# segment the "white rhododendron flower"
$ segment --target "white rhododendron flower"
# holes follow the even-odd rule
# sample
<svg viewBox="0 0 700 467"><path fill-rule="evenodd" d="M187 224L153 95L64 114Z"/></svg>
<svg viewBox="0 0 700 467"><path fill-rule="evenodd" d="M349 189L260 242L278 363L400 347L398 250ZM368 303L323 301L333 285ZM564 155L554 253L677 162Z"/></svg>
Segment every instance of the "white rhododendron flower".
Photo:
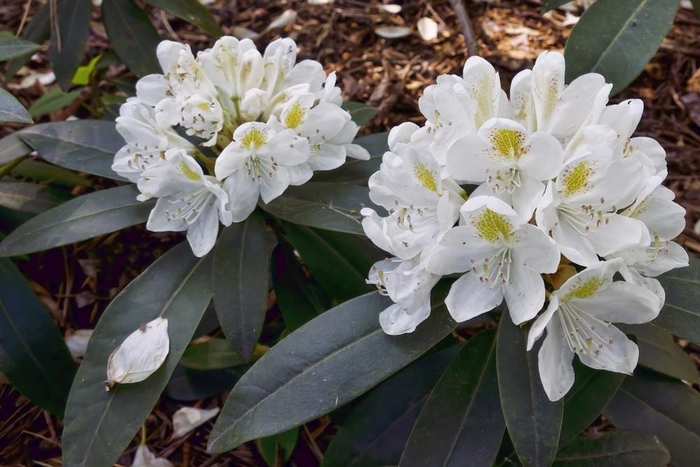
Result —
<svg viewBox="0 0 700 467"><path fill-rule="evenodd" d="M109 357L107 365L107 391L117 383L122 384L141 382L147 378L162 366L169 352L168 319L159 317L147 323L142 325L125 339L122 343Z"/></svg>
<svg viewBox="0 0 700 467"><path fill-rule="evenodd" d="M546 336L539 357L539 372L549 399L558 400L573 386L574 374L571 364L575 352L588 367L631 374L637 364L638 348L610 322L637 324L651 321L663 307L666 293L656 276L688 264L688 255L673 239L683 231L685 210L673 202L673 193L661 185L667 174L664 149L653 138L633 136L643 112L643 103L636 99L608 106L611 87L600 74L588 73L565 84L565 60L561 53L547 51L539 56L532 70L524 70L513 78L509 97L501 90L498 74L488 62L475 56L468 59L461 76L443 75L424 91L418 105L427 122L422 126L407 121L391 130L380 170L369 178L370 200L388 212L363 207L363 229L371 241L394 258L374 264L367 279L395 302L379 315L380 324L388 335L411 332L430 315L430 292L444 275L455 280L445 301L452 318L462 323L496 308L504 301L509 312L500 319L510 319L517 325L531 325L529 348L546 331Z"/></svg>
<svg viewBox="0 0 700 467"><path fill-rule="evenodd" d="M359 128L341 107L342 98L333 73L327 76L321 64L312 60L296 61L296 45L292 39L280 39L270 43L262 55L251 40L226 37L218 39L212 48L194 54L188 45L170 41L162 41L157 48L157 56L164 73L145 76L136 85L137 95L122 106L116 128L127 143L115 156L112 168L120 175L137 184L142 193L140 200L154 198L158 200L146 227L154 231L185 231L196 256L208 254L216 241L219 223L226 225L244 221L256 207L259 199L267 203L278 197L291 185L301 185L310 179L314 171L336 169L348 158L369 159L366 149L352 143Z"/></svg>
<svg viewBox="0 0 700 467"><path fill-rule="evenodd" d="M538 355L539 372L546 393L551 400L558 400L565 395L574 383L573 357L576 353L583 364L595 369L631 374L636 366L639 353L637 345L628 339L624 333L610 323L642 324L652 320L659 314L657 298L652 291L624 281L613 281L613 275L621 268L622 260L616 259L591 266L569 279L551 295L547 309L533 324L528 335L528 351L546 328L547 334Z"/></svg>

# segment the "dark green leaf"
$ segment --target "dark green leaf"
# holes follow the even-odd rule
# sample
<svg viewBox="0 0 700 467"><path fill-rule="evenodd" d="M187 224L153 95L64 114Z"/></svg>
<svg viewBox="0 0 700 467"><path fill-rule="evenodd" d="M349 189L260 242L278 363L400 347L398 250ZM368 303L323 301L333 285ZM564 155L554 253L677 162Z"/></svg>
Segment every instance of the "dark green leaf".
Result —
<svg viewBox="0 0 700 467"><path fill-rule="evenodd" d="M25 159L14 168L11 175L45 183L59 185L65 187L83 186L88 187L92 185L91 181L81 176L70 170L66 169L41 161L30 159Z"/></svg>
<svg viewBox="0 0 700 467"><path fill-rule="evenodd" d="M279 244L272 254L272 280L278 305L286 326L290 332L295 330L329 308L330 300L302 268L295 254L292 245L285 241Z"/></svg>
<svg viewBox="0 0 700 467"><path fill-rule="evenodd" d="M621 431L613 431L593 436L578 438L564 448L560 450L553 465L557 467L666 467L670 460L669 452L656 436L645 433Z"/></svg>
<svg viewBox="0 0 700 467"><path fill-rule="evenodd" d="M582 364L576 358L574 365L576 373L574 386L565 397L563 421L559 441L559 447L567 445L594 422L612 399L618 390L625 376L618 373L594 370Z"/></svg>
<svg viewBox="0 0 700 467"><path fill-rule="evenodd" d="M604 411L605 416L618 428L648 432L658 436L670 451L672 465L679 467L695 467L700 456L700 419L697 415L700 411L700 395L696 390L677 381L643 372L638 369L636 376L626 378L616 396Z"/></svg>
<svg viewBox="0 0 700 467"><path fill-rule="evenodd" d="M542 3L541 13L546 13L546 12L557 8L565 4L570 2L570 0L544 0Z"/></svg>
<svg viewBox="0 0 700 467"><path fill-rule="evenodd" d="M67 90L71 85L71 81L82 59L88 37L92 5L91 0L55 0L55 8L51 13L52 17L51 26L51 40L50 57L52 66L58 81L62 89Z"/></svg>
<svg viewBox="0 0 700 467"><path fill-rule="evenodd" d="M156 57L156 48L160 40L159 34L144 11L132 0L103 0L102 6L103 18L110 41L120 59L127 65L130 70L140 77L153 73L162 73Z"/></svg>
<svg viewBox="0 0 700 467"><path fill-rule="evenodd" d="M269 466L274 467L282 465L290 458L298 440L299 428L292 429L267 438L261 438L258 442L261 454Z"/></svg>
<svg viewBox="0 0 700 467"><path fill-rule="evenodd" d="M186 368L201 370L211 370L228 368L241 365L247 362L234 349L229 341L225 339L215 339L189 346L185 351L180 362Z"/></svg>
<svg viewBox="0 0 700 467"><path fill-rule="evenodd" d="M672 335L651 323L639 325L617 325L625 334L633 334L639 347L639 364L663 374L680 379L700 384L700 376L694 363L689 357L675 342Z"/></svg>
<svg viewBox="0 0 700 467"><path fill-rule="evenodd" d="M68 399L63 437L63 464L73 466L110 466L118 459L150 412L167 383L190 340L199 321L211 298L211 259L194 257L187 242L183 242L161 257L122 291L111 303L99 321L91 338L86 355L80 367ZM117 385L109 391L105 391L106 368L109 355L133 332L141 325L161 316L168 319L168 332L170 339L170 351L163 366L144 381L136 384Z"/></svg>
<svg viewBox="0 0 700 467"><path fill-rule="evenodd" d="M261 332L266 313L269 288L269 256L264 221L254 214L244 222L233 224L223 230L217 244L214 262L213 277L214 302L217 315L223 331L236 351L247 361L251 358Z"/></svg>
<svg viewBox="0 0 700 467"><path fill-rule="evenodd" d="M76 368L58 327L21 274L10 260L3 258L0 263L0 370L5 374L16 389L42 408L59 417L63 416L65 405Z"/></svg>
<svg viewBox="0 0 700 467"><path fill-rule="evenodd" d="M39 153L42 158L56 165L70 169L121 181L125 180L110 169L115 154L125 144L123 139L116 130L114 122L98 120L80 120L79 121L48 123L36 125L25 129L18 135L21 139Z"/></svg>
<svg viewBox="0 0 700 467"><path fill-rule="evenodd" d="M700 17L700 0L691 0L694 12L695 12L696 16Z"/></svg>
<svg viewBox="0 0 700 467"><path fill-rule="evenodd" d="M262 204L262 208L271 214L289 222L322 229L355 234L363 234L360 211L363 207L373 206L369 198L367 188L353 185L321 182L309 182L304 185L287 189L282 195L268 204Z"/></svg>
<svg viewBox="0 0 700 467"><path fill-rule="evenodd" d="M12 37L0 37L0 61L3 61L22 56L23 55L28 54L40 49L40 45L33 42Z"/></svg>
<svg viewBox="0 0 700 467"><path fill-rule="evenodd" d="M45 187L32 183L18 182L11 182L0 182L0 206L19 211L34 214L38 214L58 206L71 197L68 193Z"/></svg>
<svg viewBox="0 0 700 467"><path fill-rule="evenodd" d="M80 91L65 92L59 88L56 88L43 95L32 104L28 110L29 114L34 118L59 110L68 105L80 95Z"/></svg>
<svg viewBox="0 0 700 467"><path fill-rule="evenodd" d="M165 390L165 394L172 399L180 401L193 401L214 396L229 391L247 369L247 366L240 366L232 368L213 370L199 370L189 369L179 364L175 370Z"/></svg>
<svg viewBox="0 0 700 467"><path fill-rule="evenodd" d="M563 414L563 401L551 402L542 387L538 369L537 359L538 345L530 351L526 351L526 332L514 325L507 313L503 313L500 321L497 342L497 358L498 384L503 412L509 434L519 458L525 467L551 465L556 455Z"/></svg>
<svg viewBox="0 0 700 467"><path fill-rule="evenodd" d="M350 101L342 103L342 108L350 114L352 119L357 125L361 126L366 124L372 120L377 115L378 111L375 107L370 106L363 103Z"/></svg>
<svg viewBox="0 0 700 467"><path fill-rule="evenodd" d="M378 171L381 163L383 154L389 150L388 143L388 133L378 133L356 139L354 143L360 145L369 151L371 159L366 161L354 159L350 159L341 167L331 171L321 172L314 173L313 182L349 182L358 183L366 185L369 178L372 174Z"/></svg>
<svg viewBox="0 0 700 467"><path fill-rule="evenodd" d="M156 200L141 202L136 200L138 191L133 184L121 187L99 191L73 199L51 210L38 215L15 230L0 243L0 256L14 256L36 252L92 238L145 222Z"/></svg>
<svg viewBox="0 0 700 467"><path fill-rule="evenodd" d="M588 9L573 29L567 41L565 50L566 64L566 77L567 83L579 76L589 72L601 73L607 81L613 83L613 93L617 93L636 78L653 56L670 29L674 19L678 2L674 0L599 0Z"/></svg>
<svg viewBox="0 0 700 467"><path fill-rule="evenodd" d="M389 300L374 292L352 300L324 313L286 337L265 354L241 379L232 391L210 436L209 449L215 452L231 449L246 441L282 432L318 417L356 397L416 359L453 330L456 325L445 311L434 310L431 317L420 325L414 333L400 336L386 336L378 324L378 313L391 304Z"/></svg>
<svg viewBox="0 0 700 467"><path fill-rule="evenodd" d="M26 145L19 137L20 132L15 132L5 137L0 140L0 166L14 161L19 158L29 155L32 151L32 148Z"/></svg>
<svg viewBox="0 0 700 467"><path fill-rule="evenodd" d="M33 123L33 120L27 111L17 99L11 94L5 90L0 88L0 123L6 122L15 123Z"/></svg>
<svg viewBox="0 0 700 467"><path fill-rule="evenodd" d="M666 292L666 301L663 309L653 323L680 337L688 339L696 343L700 343L700 259L690 256L689 267L685 268L675 269L663 275L658 278Z"/></svg>
<svg viewBox="0 0 700 467"><path fill-rule="evenodd" d="M197 0L145 0L148 4L161 9L190 23L198 27L213 36L217 38L223 35L223 32L218 25L216 20L208 9Z"/></svg>
<svg viewBox="0 0 700 467"><path fill-rule="evenodd" d="M461 347L454 345L451 347L424 357L385 381L370 392L344 422L325 452L322 467L357 467L382 466L398 463L412 429L431 390Z"/></svg>
<svg viewBox="0 0 700 467"><path fill-rule="evenodd" d="M400 463L400 467L421 466L461 466L469 458L469 466L492 466L502 441L505 424L500 404L496 366L496 349L495 330L487 330L470 340L448 367L430 395L413 429Z"/></svg>
<svg viewBox="0 0 700 467"><path fill-rule="evenodd" d="M371 266L386 255L373 247L366 239L352 235L321 231L289 223L284 223L285 232L316 280L321 285L328 295L340 302L350 299L372 290L372 287L365 282Z"/></svg>
<svg viewBox="0 0 700 467"><path fill-rule="evenodd" d="M25 28L21 36L22 39L38 44L41 44L49 38L50 32L50 11L51 7L50 2L46 2L34 15ZM5 72L5 80L11 79L21 67L29 61L32 55L29 53L8 62Z"/></svg>

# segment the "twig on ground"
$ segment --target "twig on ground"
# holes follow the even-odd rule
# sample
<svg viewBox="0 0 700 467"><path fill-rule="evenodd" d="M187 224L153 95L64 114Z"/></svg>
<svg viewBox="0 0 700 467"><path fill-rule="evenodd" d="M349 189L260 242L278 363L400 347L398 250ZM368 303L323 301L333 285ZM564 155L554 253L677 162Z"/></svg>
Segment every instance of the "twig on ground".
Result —
<svg viewBox="0 0 700 467"><path fill-rule="evenodd" d="M450 3L455 12L464 36L468 54L468 56L478 56L478 45L471 22L464 6L462 0L450 0Z"/></svg>

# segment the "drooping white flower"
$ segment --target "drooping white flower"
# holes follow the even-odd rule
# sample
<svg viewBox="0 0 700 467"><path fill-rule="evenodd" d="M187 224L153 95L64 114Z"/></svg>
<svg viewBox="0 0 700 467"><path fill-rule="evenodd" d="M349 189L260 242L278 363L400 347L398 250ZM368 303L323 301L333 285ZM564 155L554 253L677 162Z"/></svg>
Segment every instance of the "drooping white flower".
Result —
<svg viewBox="0 0 700 467"><path fill-rule="evenodd" d="M159 316L148 323L144 324L125 339L119 347L112 352L107 363L107 391L117 383L122 384L141 382L147 378L162 366L169 352L168 320Z"/></svg>
<svg viewBox="0 0 700 467"><path fill-rule="evenodd" d="M381 218L373 209L363 208L361 212L364 217L362 224L366 234L377 246L402 259L410 259L432 247L443 233L450 229L458 219L460 207L464 200L464 191L451 179L441 179L439 166L437 162L428 152L415 149L409 145L398 144L394 152L390 151L384 154L379 172L371 176L368 183L370 188L369 196L374 203L387 209L389 216Z"/></svg>
<svg viewBox="0 0 700 467"><path fill-rule="evenodd" d="M645 182L648 173L640 162L633 158L615 158L611 148L598 143L613 131L606 126L590 126L586 132L589 136L589 142L580 146L576 156L567 162L555 180L549 182L536 213L537 225L552 236L559 246L562 254L575 263L585 266L598 263L598 256L605 256L628 247L649 244L648 231L641 221L617 214L617 210L631 205Z"/></svg>
<svg viewBox="0 0 700 467"><path fill-rule="evenodd" d="M560 258L558 248L541 230L520 220L516 212L507 204L498 198L480 196L468 200L460 209L465 223L448 231L428 258L427 269L434 274L443 275L465 272L453 285L445 301L449 312L456 321L463 322L493 309L502 303L505 298L513 323L518 324L533 318L542 308L545 298L544 282L540 274L555 272Z"/></svg>
<svg viewBox="0 0 700 467"><path fill-rule="evenodd" d="M309 159L309 147L307 139L296 136L293 130L287 129L277 132L270 126L258 122L241 124L234 133L232 143L228 145L216 160L215 171L217 178L223 181L223 186L231 200L230 211L234 222L239 222L247 218L254 209L260 196L266 204L281 195L290 184L299 185L307 181L312 175L311 170L302 165Z"/></svg>
<svg viewBox="0 0 700 467"><path fill-rule="evenodd" d="M563 158L563 151L559 142L551 135L541 132L536 132L530 135L524 127L513 120L498 118L494 118L485 122L475 135L467 135L459 139L447 151L447 172L456 179L472 183L486 183L482 190L474 193L476 195L484 194L496 196L510 204L525 222L530 219L545 189L544 183L556 176L562 168Z"/></svg>
<svg viewBox="0 0 700 467"><path fill-rule="evenodd" d="M220 221L225 226L231 225L232 217L228 208L229 198L222 186L214 177L205 175L195 160L180 149L171 149L165 152L163 160L149 166L142 173L138 183L141 194L137 199L159 198L150 214L147 224L148 229L155 232L172 231L187 231L187 238L195 255L201 257L210 251L216 241Z"/></svg>
<svg viewBox="0 0 700 467"><path fill-rule="evenodd" d="M538 355L538 368L544 388L550 400L560 400L574 384L573 356L577 354L582 363L595 369L631 374L636 366L639 352L636 344L629 340L625 334L610 323L619 322L630 324L640 324L653 320L659 312L657 296L653 292L628 282L613 282L613 276L623 264L621 259L614 259L591 266L569 279L551 295L548 308L534 323L528 334L528 351L547 328L547 334Z"/></svg>
<svg viewBox="0 0 700 467"><path fill-rule="evenodd" d="M380 313L379 320L381 326L385 333L391 335L398 335L413 332L419 324L428 318L431 309L430 302L430 292L441 277L427 271L421 262L420 256L407 260L396 258L379 261L372 266L367 281L368 283L377 285L381 293L389 296L395 303Z"/></svg>

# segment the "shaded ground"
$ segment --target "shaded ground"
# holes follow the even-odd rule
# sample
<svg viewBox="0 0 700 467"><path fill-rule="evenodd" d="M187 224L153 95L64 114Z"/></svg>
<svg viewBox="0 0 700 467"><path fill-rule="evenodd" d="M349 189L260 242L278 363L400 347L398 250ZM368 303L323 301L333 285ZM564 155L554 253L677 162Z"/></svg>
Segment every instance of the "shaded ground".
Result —
<svg viewBox="0 0 700 467"><path fill-rule="evenodd" d="M337 0L331 5L311 5L305 0L273 1L219 0L210 7L227 34L236 26L261 31L287 8L298 12L297 20L282 31L269 32L257 41L261 48L281 34L294 38L299 46L300 58L312 58L321 61L328 71L337 71L345 99L369 103L379 108L379 114L362 132L386 131L405 120L423 123L416 102L425 86L432 84L440 73L461 73L468 48L455 14L447 0L405 0L400 14L383 12L376 1ZM640 96L647 106L637 134L657 138L668 152L669 175L667 182L688 212L686 229L679 241L691 252L700 253L700 236L692 230L700 215L700 108L700 22L691 10L680 10L673 29L644 73L612 102ZM91 328L110 298L179 238L145 232L142 228L134 228L110 236L32 256L20 266L63 330ZM465 2L478 40L478 53L497 67L507 87L515 72L531 66L541 50L562 49L572 27L562 13L539 14L540 1L495 1ZM0 465L60 465L60 421L39 410L7 385L0 385ZM164 397L156 410L147 420L148 444L159 456L168 457L177 465L265 465L252 442L228 454L211 457L204 452L210 423L184 439L169 442L171 414L181 405ZM317 465L335 429L326 418L303 426L292 464L302 466ZM195 49L209 47L214 41L188 24L154 11L150 15L164 37L191 43ZM427 43L416 33L400 39L383 39L373 32L376 25L414 26L419 18L429 16L441 26L438 38ZM30 18L41 2L25 0L4 0L0 9L0 23L15 33L22 24L26 6ZM104 51L109 45L96 8L94 13L87 59ZM48 90L39 84L29 89L18 89L19 77L7 85L27 106ZM62 120L70 114L86 112L74 105L66 111L53 113L49 119ZM46 71L48 66L43 53L29 65L33 71ZM196 402L201 407L223 406L224 396ZM114 66L108 75L119 78L127 73L123 67ZM130 465L135 445L120 460L120 465ZM9 125L0 129L0 137L16 128ZM698 363L697 347L687 348ZM106 80L99 86L108 90L111 86Z"/></svg>

